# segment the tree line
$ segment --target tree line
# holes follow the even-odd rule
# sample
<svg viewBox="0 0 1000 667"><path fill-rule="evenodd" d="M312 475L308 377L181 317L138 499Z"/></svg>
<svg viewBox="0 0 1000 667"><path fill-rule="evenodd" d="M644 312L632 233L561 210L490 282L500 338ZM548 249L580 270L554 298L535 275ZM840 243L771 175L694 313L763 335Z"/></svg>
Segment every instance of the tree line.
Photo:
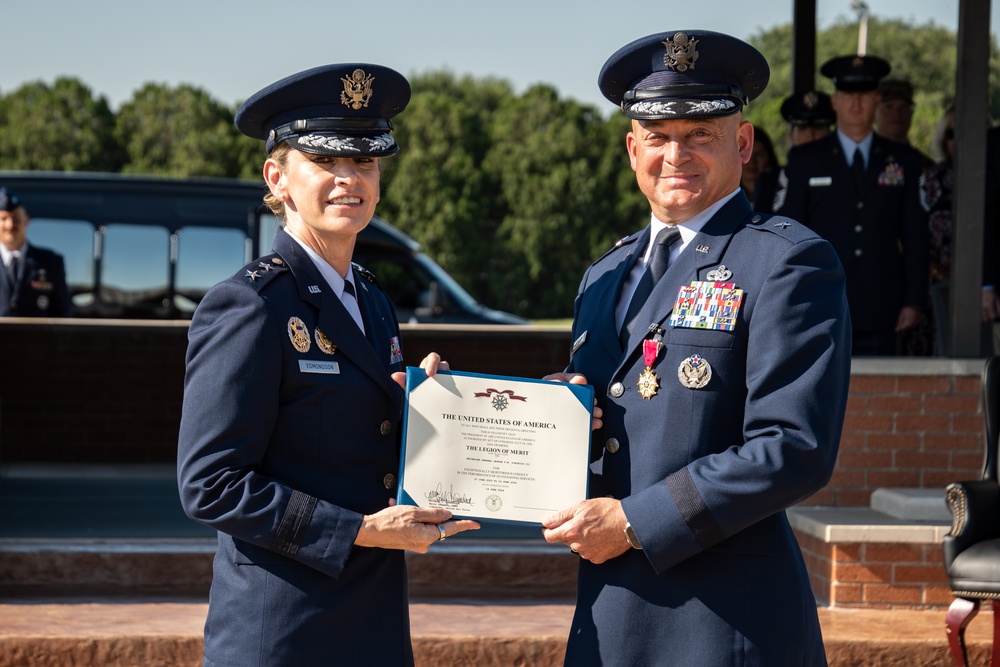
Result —
<svg viewBox="0 0 1000 667"><path fill-rule="evenodd" d="M441 70L410 76L413 93L409 107L394 120L401 153L387 161L378 213L422 243L426 251L482 303L532 318L570 317L581 272L620 238L646 225L650 207L636 187L624 147L629 121L608 104L601 108L560 97L553 86L539 84L519 94L502 79L462 77ZM63 76L51 84L33 82L0 96L0 166L4 169L114 172L171 176L258 178L264 157L262 142L244 137L232 126L236 105L224 104L196 86L146 83L115 112L81 80ZM910 139L927 153L936 121L954 96L956 35L944 27L873 18L869 22L867 53L887 58L893 66L892 77L909 79L916 87L916 110ZM792 25L784 25L762 31L748 40L764 54L772 68L769 87L749 108L747 119L770 135L780 155L788 148L779 104L790 91ZM857 51L857 27L843 21L817 33L817 66L834 56ZM1000 97L997 93L1000 59L995 43L991 48L991 117L1000 116ZM817 89L832 93L829 82L816 72Z"/></svg>

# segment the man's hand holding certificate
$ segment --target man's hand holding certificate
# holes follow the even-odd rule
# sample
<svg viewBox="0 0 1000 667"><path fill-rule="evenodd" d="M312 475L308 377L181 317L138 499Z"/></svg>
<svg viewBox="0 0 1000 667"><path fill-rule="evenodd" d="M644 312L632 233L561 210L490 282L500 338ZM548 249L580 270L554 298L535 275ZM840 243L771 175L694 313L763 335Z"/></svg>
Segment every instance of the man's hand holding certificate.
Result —
<svg viewBox="0 0 1000 667"><path fill-rule="evenodd" d="M443 507L457 516L489 521L540 523L546 516L586 499L590 441L594 399L592 386L445 371L429 377L421 369L407 368L407 390L398 502L426 507Z"/></svg>

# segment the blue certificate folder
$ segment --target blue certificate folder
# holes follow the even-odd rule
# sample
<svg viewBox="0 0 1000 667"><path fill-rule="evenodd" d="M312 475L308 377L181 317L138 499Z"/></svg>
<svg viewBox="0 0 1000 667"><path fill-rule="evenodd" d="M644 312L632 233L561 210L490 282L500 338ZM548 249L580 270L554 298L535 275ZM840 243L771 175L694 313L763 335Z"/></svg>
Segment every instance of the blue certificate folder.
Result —
<svg viewBox="0 0 1000 667"><path fill-rule="evenodd" d="M589 480L590 439L595 390L590 386L540 380L454 371L440 371L430 379L422 368L408 367L397 497L397 504L448 508L455 517L502 524L538 526L544 517L586 499Z"/></svg>

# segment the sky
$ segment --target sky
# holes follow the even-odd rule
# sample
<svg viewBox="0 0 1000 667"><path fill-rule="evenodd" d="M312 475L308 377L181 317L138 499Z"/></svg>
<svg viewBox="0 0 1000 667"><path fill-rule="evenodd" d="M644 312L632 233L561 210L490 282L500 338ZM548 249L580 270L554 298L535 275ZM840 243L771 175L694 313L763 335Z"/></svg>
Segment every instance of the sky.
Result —
<svg viewBox="0 0 1000 667"><path fill-rule="evenodd" d="M204 90L220 102L233 105L274 81L301 70L336 62L371 62L391 67L407 75L442 70L478 78L493 77L508 80L519 93L537 82L552 85L564 97L610 109L595 84L603 62L621 46L650 33L701 28L746 38L774 26L791 22L793 0L513 0L485 2L478 0L291 0L287 2L204 0L145 1L141 0L24 0L5 2L0 21L4 28L0 43L0 94L6 94L28 82L41 80L50 85L59 76L76 77L116 109L148 81L173 86L189 84ZM958 0L866 0L871 17L903 19L921 25L934 23L957 31ZM842 20L858 20L849 0L815 0L819 29ZM991 24L994 35L1000 26L1000 0L992 0Z"/></svg>

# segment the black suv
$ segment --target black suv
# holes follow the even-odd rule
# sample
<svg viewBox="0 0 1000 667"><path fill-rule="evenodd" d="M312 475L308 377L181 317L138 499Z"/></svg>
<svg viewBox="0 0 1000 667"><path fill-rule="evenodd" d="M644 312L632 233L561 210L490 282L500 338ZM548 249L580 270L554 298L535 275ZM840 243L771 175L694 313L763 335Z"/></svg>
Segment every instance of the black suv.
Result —
<svg viewBox="0 0 1000 667"><path fill-rule="evenodd" d="M0 184L19 194L31 219L28 229L29 241L63 254L76 317L106 318L189 319L206 290L256 257L267 253L279 222L261 202L266 189L262 182L229 179L176 179L99 174L0 171ZM420 249L420 244L376 215L358 238L354 260L373 272L395 304L400 323L528 324L527 320L482 306Z"/></svg>

